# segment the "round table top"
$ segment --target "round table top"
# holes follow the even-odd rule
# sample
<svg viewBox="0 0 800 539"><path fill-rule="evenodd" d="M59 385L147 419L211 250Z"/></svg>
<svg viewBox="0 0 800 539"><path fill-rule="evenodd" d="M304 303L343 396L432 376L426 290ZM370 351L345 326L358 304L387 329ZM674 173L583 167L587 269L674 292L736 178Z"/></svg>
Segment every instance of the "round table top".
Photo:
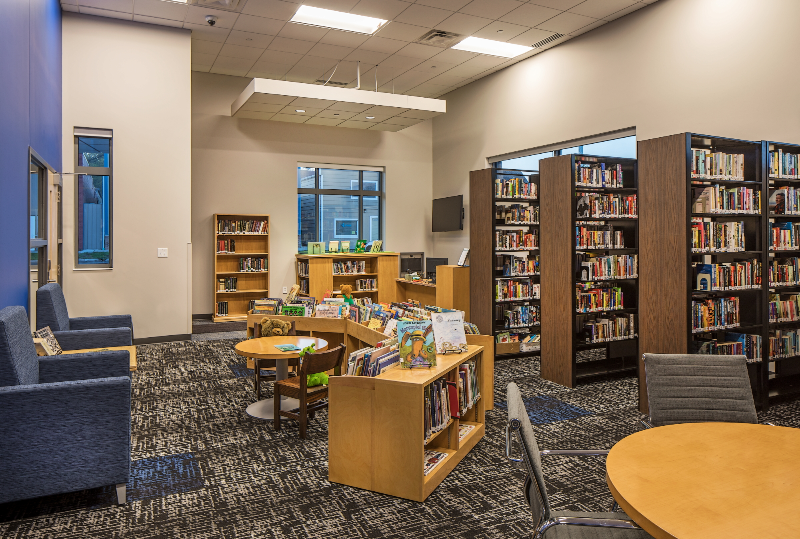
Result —
<svg viewBox="0 0 800 539"><path fill-rule="evenodd" d="M765 425L730 423L689 423L644 430L627 437L614 446L607 457L607 482L612 494L624 511L642 528L658 539L667 538L686 539L776 537L800 537L800 437L800 429Z"/></svg>
<svg viewBox="0 0 800 539"><path fill-rule="evenodd" d="M294 344L302 349L314 343L316 351L321 351L325 349L328 344L325 340L318 338L302 336L274 336L272 337L264 337L251 339L240 342L235 347L236 353L247 358L268 359L283 359L299 357L299 351L283 352L276 348L275 345L288 344Z"/></svg>

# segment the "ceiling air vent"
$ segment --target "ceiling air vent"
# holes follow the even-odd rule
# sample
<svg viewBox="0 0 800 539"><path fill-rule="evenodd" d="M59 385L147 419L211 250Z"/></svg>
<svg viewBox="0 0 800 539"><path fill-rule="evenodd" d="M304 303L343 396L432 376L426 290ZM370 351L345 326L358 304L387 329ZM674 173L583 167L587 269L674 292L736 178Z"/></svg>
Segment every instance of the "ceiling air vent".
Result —
<svg viewBox="0 0 800 539"><path fill-rule="evenodd" d="M189 0L189 3L193 5L230 11L237 11L237 8L242 7L239 5L244 3L240 0Z"/></svg>
<svg viewBox="0 0 800 539"><path fill-rule="evenodd" d="M340 87L344 87L348 85L350 83L344 82L329 81L327 84L329 86ZM322 84L326 83L326 79L317 79L316 82Z"/></svg>
<svg viewBox="0 0 800 539"><path fill-rule="evenodd" d="M463 35L451 32L434 29L423 35L414 42L417 43L444 48L448 48L462 40Z"/></svg>
<svg viewBox="0 0 800 539"><path fill-rule="evenodd" d="M547 45L552 43L557 40L565 37L564 34L556 33L544 39L531 45L534 48L541 48Z"/></svg>

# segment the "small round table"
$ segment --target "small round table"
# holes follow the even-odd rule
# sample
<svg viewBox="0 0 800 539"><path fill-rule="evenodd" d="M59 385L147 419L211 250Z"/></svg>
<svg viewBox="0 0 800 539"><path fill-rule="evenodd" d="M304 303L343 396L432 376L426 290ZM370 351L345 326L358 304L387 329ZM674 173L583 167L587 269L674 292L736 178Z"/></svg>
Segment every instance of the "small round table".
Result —
<svg viewBox="0 0 800 539"><path fill-rule="evenodd" d="M690 423L655 428L638 432L617 443L607 456L607 483L612 494L623 510L640 526L657 539L685 539L777 537L800 537L800 429L752 424L726 423Z"/></svg>
<svg viewBox="0 0 800 539"><path fill-rule="evenodd" d="M261 337L240 342L235 347L235 351L242 356L253 359L256 383L255 388L259 388L260 360L267 359L275 359L276 367L276 380L282 380L288 378L288 359L299 357L299 351L285 352L281 351L274 345L293 344L302 349L314 343L316 351L322 351L329 345L325 340L311 337L293 336L276 336L274 337ZM250 416L267 420L274 420L274 399L270 398L256 401L247 407L246 411ZM299 400L281 397L281 409L293 409L299 407Z"/></svg>

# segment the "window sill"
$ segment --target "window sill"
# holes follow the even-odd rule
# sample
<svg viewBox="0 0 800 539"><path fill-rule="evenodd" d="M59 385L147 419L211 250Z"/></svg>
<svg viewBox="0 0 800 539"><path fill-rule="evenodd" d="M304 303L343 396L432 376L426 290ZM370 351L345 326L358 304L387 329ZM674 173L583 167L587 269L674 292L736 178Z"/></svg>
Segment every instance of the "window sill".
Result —
<svg viewBox="0 0 800 539"><path fill-rule="evenodd" d="M73 267L72 271L107 271L115 269L112 267L101 267L97 268L85 267Z"/></svg>

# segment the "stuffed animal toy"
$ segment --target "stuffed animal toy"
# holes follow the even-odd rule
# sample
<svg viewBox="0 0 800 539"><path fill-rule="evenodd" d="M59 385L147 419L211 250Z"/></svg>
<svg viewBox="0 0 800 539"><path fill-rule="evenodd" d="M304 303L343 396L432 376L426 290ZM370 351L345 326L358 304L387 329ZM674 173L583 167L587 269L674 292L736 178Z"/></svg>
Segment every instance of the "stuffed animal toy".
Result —
<svg viewBox="0 0 800 539"><path fill-rule="evenodd" d="M278 319L272 319L264 317L261 321L261 337L282 336L289 335L291 328L291 323Z"/></svg>
<svg viewBox="0 0 800 539"><path fill-rule="evenodd" d="M345 303L352 305L354 304L352 293L352 285L343 284L340 286L340 290L343 296Z"/></svg>
<svg viewBox="0 0 800 539"><path fill-rule="evenodd" d="M307 375L307 387L313 387L321 385L324 385L328 383L328 375L324 372L320 373L316 373ZM315 353L315 345L311 344L300 351L299 354L301 361L306 353Z"/></svg>

